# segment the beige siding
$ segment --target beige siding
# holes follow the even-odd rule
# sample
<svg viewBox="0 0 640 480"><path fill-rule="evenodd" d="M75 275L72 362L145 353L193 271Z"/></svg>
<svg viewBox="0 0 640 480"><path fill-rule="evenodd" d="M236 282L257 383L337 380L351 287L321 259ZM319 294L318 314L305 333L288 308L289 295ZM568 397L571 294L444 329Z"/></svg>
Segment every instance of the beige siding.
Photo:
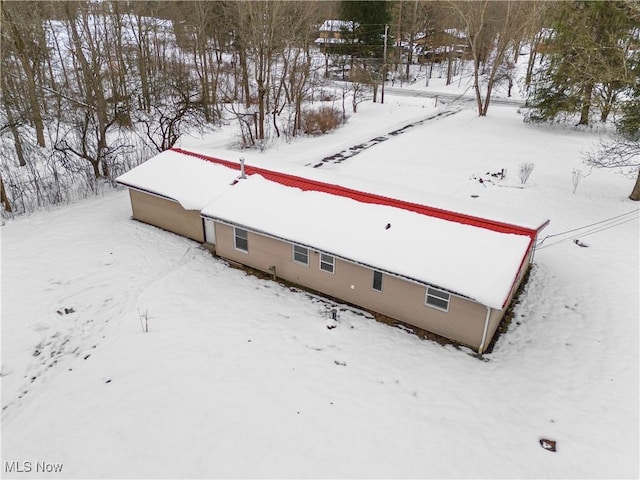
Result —
<svg viewBox="0 0 640 480"><path fill-rule="evenodd" d="M522 281L530 265L532 257L533 251L533 246L531 246L526 255L526 257L517 275L516 280L513 286L507 301L505 307L509 305Z"/></svg>
<svg viewBox="0 0 640 480"><path fill-rule="evenodd" d="M533 252L532 247L528 252L526 258L521 267L506 303L505 309L494 309L491 311L487 333L487 338L484 347L486 349L491 341L505 313L524 277L530 264Z"/></svg>
<svg viewBox="0 0 640 480"><path fill-rule="evenodd" d="M458 297L450 296L449 312L443 312L425 305L426 287L393 276L383 275L383 292L372 290L373 271L368 268L336 259L334 274L320 270L319 261L320 253L309 250L309 266L296 263L292 258L292 244L248 231L249 254L234 249L233 227L216 222L216 252L220 256L266 272L274 265L278 277L380 313L478 349L481 342L486 314L486 306Z"/></svg>
<svg viewBox="0 0 640 480"><path fill-rule="evenodd" d="M490 316L487 333L487 337L483 348L486 349L490 344L505 313L505 310L492 309Z"/></svg>
<svg viewBox="0 0 640 480"><path fill-rule="evenodd" d="M177 202L135 190L129 189L133 213L133 217L138 220L187 237L200 242L204 242L203 224L199 211L191 210L186 210Z"/></svg>

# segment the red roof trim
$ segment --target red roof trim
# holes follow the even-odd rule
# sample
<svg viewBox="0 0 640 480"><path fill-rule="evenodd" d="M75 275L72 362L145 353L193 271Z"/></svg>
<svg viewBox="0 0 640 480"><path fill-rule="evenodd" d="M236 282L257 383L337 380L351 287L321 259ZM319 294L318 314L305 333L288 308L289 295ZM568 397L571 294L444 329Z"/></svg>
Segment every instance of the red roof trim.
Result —
<svg viewBox="0 0 640 480"><path fill-rule="evenodd" d="M537 229L533 229L456 212L405 201L371 193L359 191L338 185L327 183L252 166L245 166L246 175L258 174L267 179L283 185L300 189L304 191L316 191L349 198L364 203L384 205L402 209L433 217L503 233L525 235L534 239L538 232L547 225L548 221ZM240 170L240 163L233 162L177 148L172 148L173 151L225 166L233 169Z"/></svg>

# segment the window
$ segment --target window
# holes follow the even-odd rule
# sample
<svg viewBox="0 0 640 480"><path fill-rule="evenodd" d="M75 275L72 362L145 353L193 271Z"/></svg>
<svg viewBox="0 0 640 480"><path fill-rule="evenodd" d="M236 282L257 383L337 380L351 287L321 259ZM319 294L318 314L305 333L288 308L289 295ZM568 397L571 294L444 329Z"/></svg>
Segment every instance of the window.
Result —
<svg viewBox="0 0 640 480"><path fill-rule="evenodd" d="M235 227L234 228L234 245L236 249L244 252L248 253L248 231Z"/></svg>
<svg viewBox="0 0 640 480"><path fill-rule="evenodd" d="M448 312L450 297L450 293L445 292L428 286L426 294L426 305L436 309Z"/></svg>
<svg viewBox="0 0 640 480"><path fill-rule="evenodd" d="M322 270L330 273L334 273L335 265L335 258L332 256L321 253L320 256L320 269Z"/></svg>
<svg viewBox="0 0 640 480"><path fill-rule="evenodd" d="M309 253L308 248L293 244L293 260L298 263L305 264L303 265L308 265L309 261Z"/></svg>
<svg viewBox="0 0 640 480"><path fill-rule="evenodd" d="M373 276L372 289L378 291L382 292L382 280L383 276L382 272L377 271L373 271Z"/></svg>

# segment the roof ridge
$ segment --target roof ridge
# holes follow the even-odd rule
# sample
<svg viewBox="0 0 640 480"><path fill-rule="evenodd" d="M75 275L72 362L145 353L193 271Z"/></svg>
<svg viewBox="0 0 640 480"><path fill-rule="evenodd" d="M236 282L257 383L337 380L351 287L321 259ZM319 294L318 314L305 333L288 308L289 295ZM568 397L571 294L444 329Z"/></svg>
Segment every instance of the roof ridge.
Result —
<svg viewBox="0 0 640 480"><path fill-rule="evenodd" d="M354 189L294 175L253 166L245 166L245 173L249 175L258 174L267 179L286 186L298 188L307 191L316 191L349 198L364 203L384 205L394 207L432 217L504 233L524 235L534 238L537 234L548 222L536 229L521 226L430 206ZM219 164L238 170L241 168L239 163L233 162L178 148L171 148L176 152L199 158L203 160Z"/></svg>

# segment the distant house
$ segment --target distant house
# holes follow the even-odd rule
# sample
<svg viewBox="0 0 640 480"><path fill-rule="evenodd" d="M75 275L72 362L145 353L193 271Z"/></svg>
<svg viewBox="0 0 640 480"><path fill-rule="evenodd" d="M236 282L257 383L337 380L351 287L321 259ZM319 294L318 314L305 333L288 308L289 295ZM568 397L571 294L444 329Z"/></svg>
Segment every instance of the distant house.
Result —
<svg viewBox="0 0 640 480"><path fill-rule="evenodd" d="M134 218L199 241L223 258L275 275L279 278L382 314L471 347L481 353L485 351L531 262L537 236L548 220L519 226L405 201L285 173L250 166L242 167L237 163L179 149L173 149L162 153L118 178L118 182L129 187Z"/></svg>
<svg viewBox="0 0 640 480"><path fill-rule="evenodd" d="M416 46L420 59L429 61L438 62L442 61L450 57L469 59L469 46L468 39L465 32L454 28L441 30L433 30L422 36L415 41Z"/></svg>
<svg viewBox="0 0 640 480"><path fill-rule="evenodd" d="M325 52L333 53L336 52L343 52L349 50L352 40L346 39L344 34L353 32L358 28L358 23L352 21L338 20L326 20L318 27L318 37L314 40L314 44Z"/></svg>

